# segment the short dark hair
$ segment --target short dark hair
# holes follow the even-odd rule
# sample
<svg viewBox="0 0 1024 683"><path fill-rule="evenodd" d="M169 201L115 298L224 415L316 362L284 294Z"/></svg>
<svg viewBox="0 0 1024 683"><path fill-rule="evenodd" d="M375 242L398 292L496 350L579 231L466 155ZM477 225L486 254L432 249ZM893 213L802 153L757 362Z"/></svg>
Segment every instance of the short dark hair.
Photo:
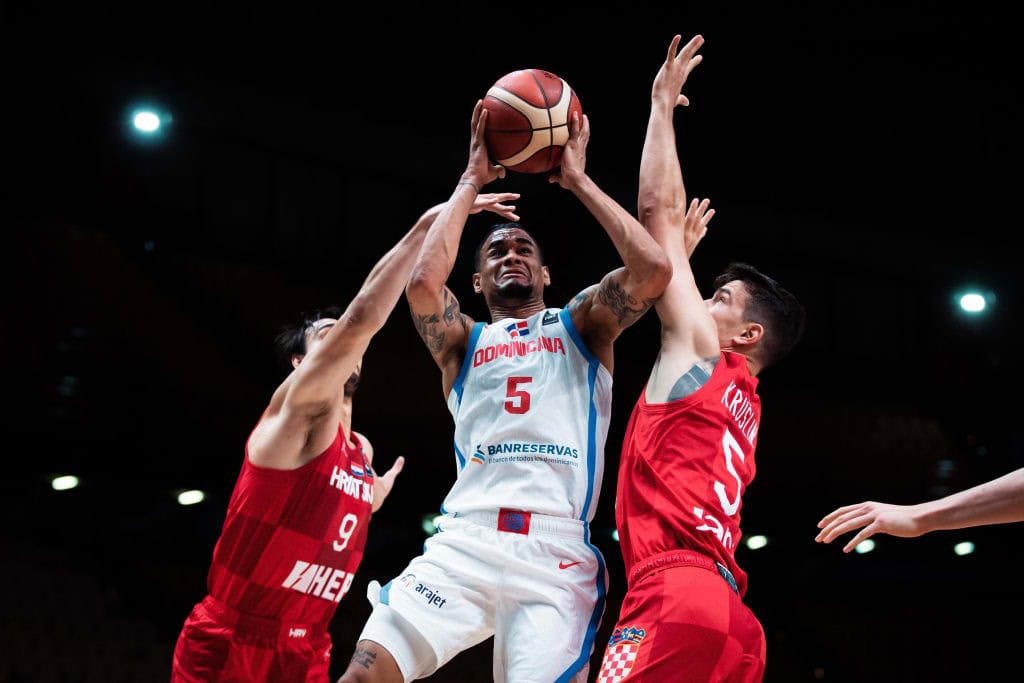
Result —
<svg viewBox="0 0 1024 683"><path fill-rule="evenodd" d="M485 234L478 244L474 254L474 268L476 272L479 272L482 260L481 256L483 248L489 243L492 235L498 230L513 229L521 230L529 236L536 246L538 258L542 264L544 263L542 250L535 237L521 224L517 222L506 222L492 225L488 233Z"/></svg>
<svg viewBox="0 0 1024 683"><path fill-rule="evenodd" d="M801 338L805 327L805 309L795 296L773 279L749 264L735 262L729 264L713 281L716 290L729 282L738 280L743 282L749 294L749 298L744 314L748 320L764 325L765 332L759 347L759 359L765 368L775 364L785 357Z"/></svg>
<svg viewBox="0 0 1024 683"><path fill-rule="evenodd" d="M300 314L296 322L283 326L275 338L275 345L280 360L287 369L291 369L291 359L293 355L306 355L306 334L316 321L325 318L339 319L343 312L340 306L328 306L323 308L314 308Z"/></svg>

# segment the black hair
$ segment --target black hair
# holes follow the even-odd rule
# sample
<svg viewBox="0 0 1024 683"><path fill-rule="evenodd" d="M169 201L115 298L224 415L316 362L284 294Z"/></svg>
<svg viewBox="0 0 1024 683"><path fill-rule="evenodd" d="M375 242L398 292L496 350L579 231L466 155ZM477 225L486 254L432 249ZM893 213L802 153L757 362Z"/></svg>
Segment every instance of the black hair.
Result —
<svg viewBox="0 0 1024 683"><path fill-rule="evenodd" d="M481 258L482 250L490 241L493 234L500 230L517 229L526 233L531 239L536 246L538 258L541 264L544 264L543 253L540 246L537 241L529 231L521 224L517 222L506 222L492 225L488 233L485 234L478 244L474 254L474 266L475 272L480 272Z"/></svg>
<svg viewBox="0 0 1024 683"><path fill-rule="evenodd" d="M728 265L714 280L715 291L731 281L739 280L743 282L749 294L749 299L744 312L745 317L764 326L764 335L759 345L759 359L764 368L774 365L787 355L803 335L806 322L805 309L795 296L773 279L748 264L735 262Z"/></svg>
<svg viewBox="0 0 1024 683"><path fill-rule="evenodd" d="M315 322L324 318L339 319L343 312L339 306L328 306L323 308L315 308L301 314L296 322L283 326L275 338L275 345L280 360L289 371L292 367L291 360L293 355L306 355L306 335Z"/></svg>

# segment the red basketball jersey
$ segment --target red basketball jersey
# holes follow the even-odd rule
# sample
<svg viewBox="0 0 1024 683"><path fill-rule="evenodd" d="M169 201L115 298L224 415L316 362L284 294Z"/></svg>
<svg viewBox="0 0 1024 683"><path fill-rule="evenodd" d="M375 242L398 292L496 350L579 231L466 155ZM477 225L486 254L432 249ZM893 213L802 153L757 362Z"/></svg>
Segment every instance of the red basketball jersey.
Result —
<svg viewBox="0 0 1024 683"><path fill-rule="evenodd" d="M735 564L734 551L741 538L740 519L743 492L755 476L754 454L760 418L760 400L756 393L757 379L749 373L744 356L724 351L708 382L691 396L663 404L648 404L643 390L632 412L624 438L617 485L616 518L626 570L657 553L682 548L701 552L728 568L736 579L741 597L746 591L746 574Z"/></svg>
<svg viewBox="0 0 1024 683"><path fill-rule="evenodd" d="M361 449L348 446L340 425L334 442L312 461L295 470L278 470L255 466L249 460L247 452L228 507L222 532L215 547L207 584L211 596L240 612L278 620L310 623L329 622L342 598L349 589L364 552L373 499L373 475Z"/></svg>

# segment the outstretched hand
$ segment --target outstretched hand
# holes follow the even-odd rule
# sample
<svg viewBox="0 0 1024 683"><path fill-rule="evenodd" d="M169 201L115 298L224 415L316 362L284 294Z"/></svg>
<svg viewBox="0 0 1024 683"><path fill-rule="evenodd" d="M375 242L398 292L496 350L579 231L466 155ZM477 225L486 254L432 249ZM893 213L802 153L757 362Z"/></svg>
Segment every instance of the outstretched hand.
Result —
<svg viewBox="0 0 1024 683"><path fill-rule="evenodd" d="M670 44L667 54L666 59L655 78L652 90L652 101L670 111L676 106L689 106L689 98L680 92L691 71L702 61L703 57L697 53L704 41L703 37L698 34L693 37L682 49L677 51L681 39L681 35L675 35Z"/></svg>
<svg viewBox="0 0 1024 683"><path fill-rule="evenodd" d="M715 213L715 209L710 209L710 200L706 198L702 200L694 197L690 203L684 218L683 235L683 243L687 258L691 257L697 246L706 234L709 222Z"/></svg>
<svg viewBox="0 0 1024 683"><path fill-rule="evenodd" d="M403 468L405 460L403 456L398 456L389 470L382 475L378 476L374 485L372 512L377 512L393 488L396 478Z"/></svg>
<svg viewBox="0 0 1024 683"><path fill-rule="evenodd" d="M483 105L483 100L478 100L473 111L471 123L471 139L469 157L466 170L462 176L462 180L471 183L479 191L485 185L499 178L504 178L506 170L502 165L491 163L485 139L485 134L488 111Z"/></svg>
<svg viewBox="0 0 1024 683"><path fill-rule="evenodd" d="M507 193L492 193L478 194L475 199L473 206L468 213L472 214L476 214L486 210L501 216L511 221L519 221L519 215L515 213L516 205L507 205L503 203L515 200L521 197L519 193Z"/></svg>
<svg viewBox="0 0 1024 683"><path fill-rule="evenodd" d="M566 189L572 190L585 174L586 162L586 149L590 136L590 129L589 118L585 115L574 111L570 123L570 135L569 139L564 147L559 167L549 176L549 183L556 183Z"/></svg>
<svg viewBox="0 0 1024 683"><path fill-rule="evenodd" d="M883 533L902 538L911 538L923 535L927 530L916 521L913 513L916 506L908 505L897 505L868 501L857 504L841 507L825 516L817 525L823 530L814 538L818 542L829 543L840 535L857 529L861 529L842 549L844 553L848 553L865 540L878 533Z"/></svg>

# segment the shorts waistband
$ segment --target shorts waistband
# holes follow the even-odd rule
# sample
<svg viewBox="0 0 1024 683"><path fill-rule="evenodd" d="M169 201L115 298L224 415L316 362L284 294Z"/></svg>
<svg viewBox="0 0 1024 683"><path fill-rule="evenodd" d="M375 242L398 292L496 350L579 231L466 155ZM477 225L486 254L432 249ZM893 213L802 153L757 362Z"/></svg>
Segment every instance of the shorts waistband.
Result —
<svg viewBox="0 0 1024 683"><path fill-rule="evenodd" d="M632 586L639 581L654 572L678 566L697 566L719 574L734 592L739 594L738 584L728 568L707 556L690 550L677 549L656 554L634 565L630 570L628 576L628 586Z"/></svg>
<svg viewBox="0 0 1024 683"><path fill-rule="evenodd" d="M494 511L478 511L451 513L444 516L440 525L443 529L444 521L453 519L466 520L472 523L506 532L527 535L542 533L580 539L584 539L588 526L587 522L577 519L544 515L526 511L502 508Z"/></svg>
<svg viewBox="0 0 1024 683"><path fill-rule="evenodd" d="M257 635L274 638L311 638L326 635L328 623L304 623L280 620L248 614L237 610L217 600L211 596L206 596L201 603L208 614L224 625L239 633Z"/></svg>

